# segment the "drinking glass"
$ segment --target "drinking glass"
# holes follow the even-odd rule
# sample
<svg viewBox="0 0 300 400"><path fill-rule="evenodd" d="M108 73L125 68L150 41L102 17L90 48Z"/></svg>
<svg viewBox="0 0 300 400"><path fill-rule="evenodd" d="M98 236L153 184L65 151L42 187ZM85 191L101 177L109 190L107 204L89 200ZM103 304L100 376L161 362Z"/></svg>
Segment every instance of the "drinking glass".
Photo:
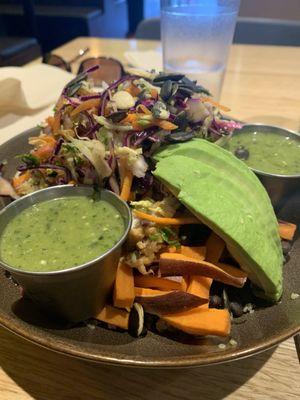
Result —
<svg viewBox="0 0 300 400"><path fill-rule="evenodd" d="M207 88L216 99L219 99L223 81L230 46L232 42L240 0L161 0L161 29L162 37L164 70L167 72L178 73L183 73L193 80L197 80L199 84Z"/></svg>

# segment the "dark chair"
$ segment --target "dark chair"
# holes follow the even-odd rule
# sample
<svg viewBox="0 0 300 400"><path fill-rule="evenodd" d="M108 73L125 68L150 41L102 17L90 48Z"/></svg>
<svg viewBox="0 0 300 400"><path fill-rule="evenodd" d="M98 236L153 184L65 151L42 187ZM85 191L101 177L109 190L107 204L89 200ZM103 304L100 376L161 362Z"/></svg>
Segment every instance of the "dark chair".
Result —
<svg viewBox="0 0 300 400"><path fill-rule="evenodd" d="M21 66L37 58L41 55L40 48L35 38L6 37L0 37L0 67L7 66Z"/></svg>
<svg viewBox="0 0 300 400"><path fill-rule="evenodd" d="M77 37L84 36L109 37L124 37L128 31L127 4L124 0L14 0L0 0L0 13L5 21L9 29L8 35L15 36L28 36L26 29L27 25L23 17L23 15L21 3L30 2L34 5L36 29L38 33L38 39L44 53L51 51L57 47ZM143 0L130 0L130 4L133 4L133 20L130 21L130 28L135 30L137 22L142 16L142 6Z"/></svg>
<svg viewBox="0 0 300 400"><path fill-rule="evenodd" d="M274 45L296 46L300 46L300 22L296 21L277 20L273 19L255 18L247 18L239 17L237 23L233 41L235 43ZM160 18L152 18L144 20L138 25L135 37L141 39L147 39L160 40Z"/></svg>
<svg viewBox="0 0 300 400"><path fill-rule="evenodd" d="M239 17L237 21L234 37L234 43L254 44L269 45L294 46L300 46L300 22L298 21L281 20L261 18L249 18Z"/></svg>
<svg viewBox="0 0 300 400"><path fill-rule="evenodd" d="M40 47L36 38L30 37L19 37L15 35L11 36L7 34L6 24L4 22L2 16L0 16L0 67L7 66L21 66L33 60L41 55ZM31 32L27 32L30 34L23 36L31 36Z"/></svg>
<svg viewBox="0 0 300 400"><path fill-rule="evenodd" d="M49 51L79 36L89 36L93 34L93 30L96 30L100 26L102 12L93 8L85 7L71 7L37 6L36 9L37 24L42 45L44 52ZM14 34L23 35L26 30L26 25L23 18L21 8L17 6L6 6L5 8L0 5L0 11L5 19L7 25L9 29L9 34Z"/></svg>
<svg viewBox="0 0 300 400"><path fill-rule="evenodd" d="M150 19L145 19L141 21L138 25L135 33L135 37L138 39L159 40L160 40L161 35L160 28L160 18L148 18Z"/></svg>

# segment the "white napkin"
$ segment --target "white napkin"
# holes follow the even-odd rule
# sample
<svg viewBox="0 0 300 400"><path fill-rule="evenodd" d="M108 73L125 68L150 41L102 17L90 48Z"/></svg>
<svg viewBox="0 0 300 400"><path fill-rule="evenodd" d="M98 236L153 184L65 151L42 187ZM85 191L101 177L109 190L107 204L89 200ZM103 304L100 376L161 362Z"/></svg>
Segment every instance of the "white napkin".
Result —
<svg viewBox="0 0 300 400"><path fill-rule="evenodd" d="M140 69L147 70L149 71L153 69L157 71L161 71L163 68L162 55L161 51L157 50L149 50L145 51L128 51L124 53L124 55L127 60L132 66Z"/></svg>
<svg viewBox="0 0 300 400"><path fill-rule="evenodd" d="M0 68L0 143L2 143L11 137L25 130L35 126L49 115L63 88L75 75L58 68L44 64L37 64L26 67L8 67Z"/></svg>

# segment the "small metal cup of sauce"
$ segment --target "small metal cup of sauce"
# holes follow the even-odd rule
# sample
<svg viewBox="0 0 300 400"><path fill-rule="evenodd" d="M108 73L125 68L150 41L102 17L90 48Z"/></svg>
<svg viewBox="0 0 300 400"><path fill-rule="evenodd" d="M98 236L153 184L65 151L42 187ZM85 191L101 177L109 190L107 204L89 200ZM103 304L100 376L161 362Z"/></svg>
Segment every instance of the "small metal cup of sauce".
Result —
<svg viewBox="0 0 300 400"><path fill-rule="evenodd" d="M286 174L285 175L281 174L271 173L257 169L253 167L249 167L258 177L265 188L271 200L273 206L276 212L280 210L283 205L298 191L300 191L300 172L292 175ZM252 133L256 131L260 133L267 132L272 132L285 137L294 137L300 141L300 134L290 130L275 126L257 123L255 124L246 124L240 129L234 131L232 136L239 135L247 132Z"/></svg>
<svg viewBox="0 0 300 400"><path fill-rule="evenodd" d="M100 190L99 195L100 200L106 201L113 205L120 214L124 222L124 233L115 245L97 258L78 266L56 271L42 272L34 272L17 269L0 259L0 265L11 274L24 290L25 296L32 300L36 305L50 316L68 323L77 323L96 316L102 309L111 293L121 252L121 248L128 235L132 222L131 212L127 204L112 192L105 190ZM93 188L86 186L79 186L61 185L40 190L16 200L0 211L0 237L6 226L17 214L35 204L45 201L64 197L81 196L91 196L94 192Z"/></svg>

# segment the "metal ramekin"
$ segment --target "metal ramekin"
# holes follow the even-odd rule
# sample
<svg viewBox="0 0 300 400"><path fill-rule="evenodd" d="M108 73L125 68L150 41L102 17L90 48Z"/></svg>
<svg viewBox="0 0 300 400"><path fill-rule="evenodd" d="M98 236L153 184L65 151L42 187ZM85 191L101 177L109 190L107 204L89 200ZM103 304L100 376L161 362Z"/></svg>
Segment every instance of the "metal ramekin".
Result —
<svg viewBox="0 0 300 400"><path fill-rule="evenodd" d="M73 323L80 322L97 315L103 307L111 291L115 278L116 271L121 252L121 247L129 232L131 225L131 213L128 205L112 192L105 190L100 190L100 198L109 202L119 211L124 221L124 233L117 243L109 250L95 259L79 266L57 271L39 272L23 271L8 265L0 259L0 264L5 270L9 271L14 279L23 287L26 296L30 298L36 305L44 310L48 315ZM0 211L0 237L7 223L23 210L37 203L57 198L75 196L88 196L93 194L94 189L87 186L79 186L63 185L43 189L23 197L13 202Z"/></svg>
<svg viewBox="0 0 300 400"><path fill-rule="evenodd" d="M264 186L271 200L273 206L276 211L278 211L292 195L296 193L296 191L300 190L300 172L295 175L286 175L274 174L263 171L250 167L250 168L258 177ZM290 130L275 126L256 123L254 124L246 124L240 129L234 131L233 135L238 135L242 133L249 132L253 132L259 128L259 132L265 131L270 132L270 130L279 134L283 136L296 136L300 141L300 134L296 132Z"/></svg>

